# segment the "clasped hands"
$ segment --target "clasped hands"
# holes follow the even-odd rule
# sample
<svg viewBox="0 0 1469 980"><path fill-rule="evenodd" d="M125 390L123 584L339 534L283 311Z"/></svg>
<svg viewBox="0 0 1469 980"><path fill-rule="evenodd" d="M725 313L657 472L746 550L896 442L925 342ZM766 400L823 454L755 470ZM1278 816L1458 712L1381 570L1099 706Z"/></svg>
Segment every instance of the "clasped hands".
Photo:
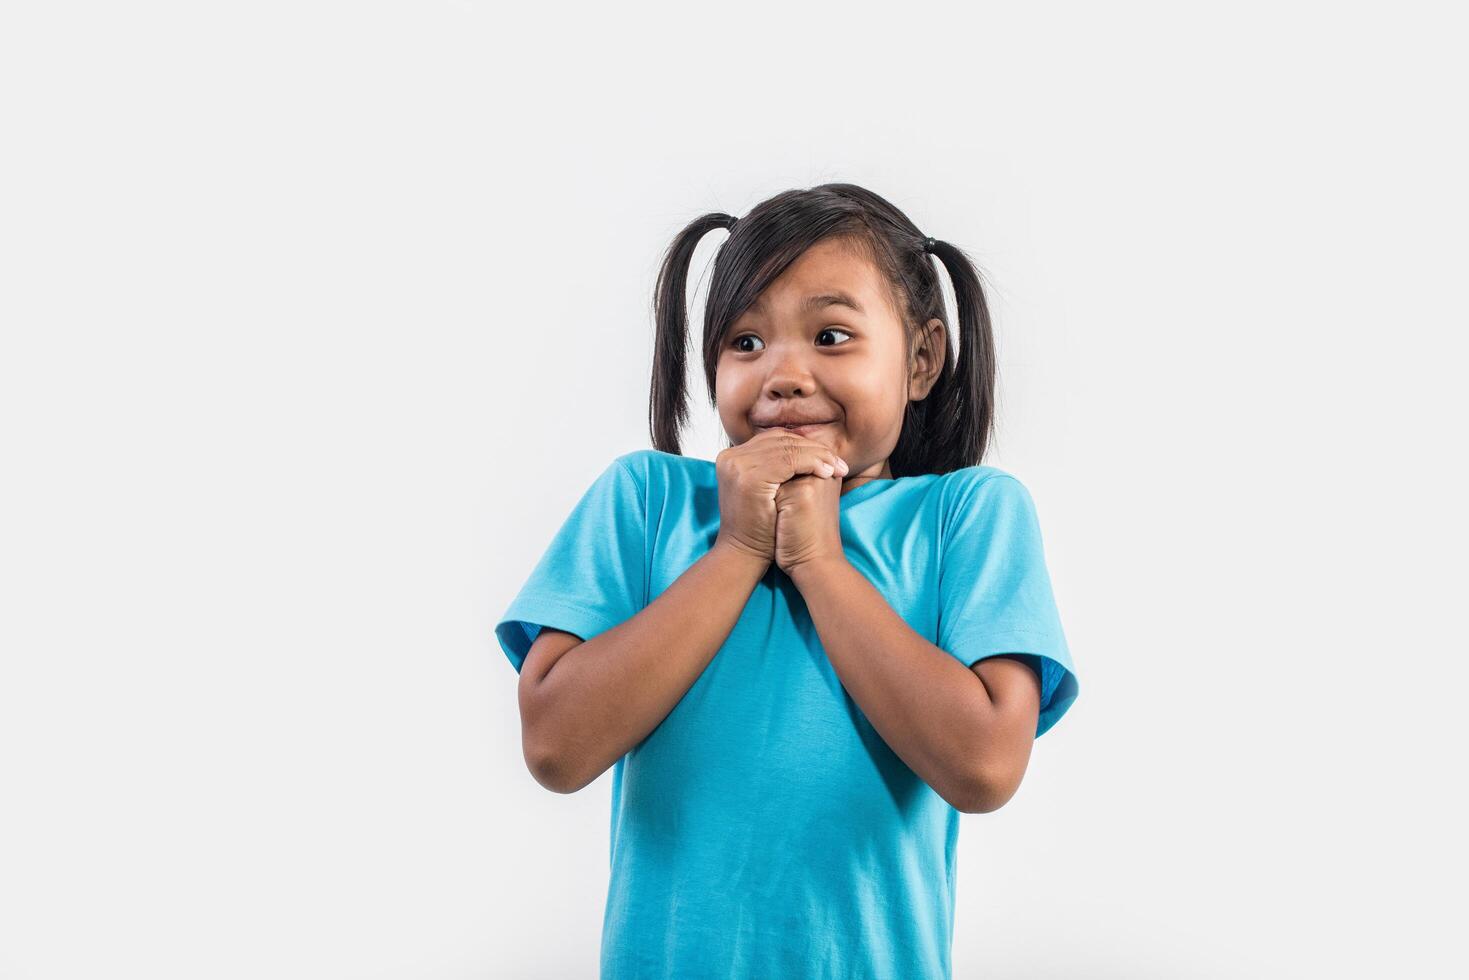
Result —
<svg viewBox="0 0 1469 980"><path fill-rule="evenodd" d="M718 541L747 553L773 562L788 574L801 567L831 558L845 559L840 533L840 496L849 465L822 442L782 429L765 429L741 444L724 449L715 460L719 486L721 521Z"/></svg>

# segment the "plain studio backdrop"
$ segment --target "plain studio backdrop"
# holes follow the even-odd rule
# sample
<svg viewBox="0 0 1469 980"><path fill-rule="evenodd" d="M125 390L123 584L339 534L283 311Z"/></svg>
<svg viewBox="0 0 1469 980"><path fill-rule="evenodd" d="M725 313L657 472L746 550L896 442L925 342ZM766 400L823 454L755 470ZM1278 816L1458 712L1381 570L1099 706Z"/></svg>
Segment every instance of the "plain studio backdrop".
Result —
<svg viewBox="0 0 1469 980"><path fill-rule="evenodd" d="M1463 976L1464 741L1466 222L1463 38L1437 9L1411 4L1028 4L871 9L777 5L542 8L463 2L7 4L0 16L0 495L0 979L594 977L608 874L610 774L573 796L542 790L522 759L514 673L491 628L579 496L616 455L646 446L654 277L664 249L687 220L712 209L740 215L772 192L840 179L868 186L971 255L986 275L999 348L999 435L986 461L1018 475L1035 497L1059 607L1082 681L1079 702L1036 746L1023 787L1002 810L961 822L955 977L1079 978ZM688 454L712 460L722 435L694 359ZM688 301L696 328L720 231L695 256Z"/></svg>

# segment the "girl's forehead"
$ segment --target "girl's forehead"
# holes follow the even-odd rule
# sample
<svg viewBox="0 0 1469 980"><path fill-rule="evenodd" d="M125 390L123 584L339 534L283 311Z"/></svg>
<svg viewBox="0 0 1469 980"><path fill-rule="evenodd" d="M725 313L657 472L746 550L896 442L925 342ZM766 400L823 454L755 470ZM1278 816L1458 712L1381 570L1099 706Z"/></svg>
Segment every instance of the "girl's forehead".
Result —
<svg viewBox="0 0 1469 980"><path fill-rule="evenodd" d="M776 286L787 280L808 284L816 280L829 281L832 285L862 288L872 288L881 282L881 273L861 245L843 238L823 240L810 247L797 258L771 286Z"/></svg>
<svg viewBox="0 0 1469 980"><path fill-rule="evenodd" d="M871 319L888 317L894 314L886 283L876 266L859 250L843 242L827 240L810 247L761 293L747 311L754 317L763 317L778 309L802 315L831 307Z"/></svg>

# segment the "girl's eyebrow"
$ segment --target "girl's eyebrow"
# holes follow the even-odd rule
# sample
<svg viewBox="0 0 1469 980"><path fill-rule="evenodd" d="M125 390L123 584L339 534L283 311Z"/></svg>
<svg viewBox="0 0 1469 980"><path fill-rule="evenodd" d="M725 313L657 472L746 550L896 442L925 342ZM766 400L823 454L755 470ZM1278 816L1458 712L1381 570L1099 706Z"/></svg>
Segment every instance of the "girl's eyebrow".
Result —
<svg viewBox="0 0 1469 980"><path fill-rule="evenodd" d="M848 293L838 289L833 289L825 292L808 296L799 304L800 312L808 313L834 305L846 307L859 314L865 315L866 311L856 299ZM763 313L767 305L763 296L748 308L755 313Z"/></svg>

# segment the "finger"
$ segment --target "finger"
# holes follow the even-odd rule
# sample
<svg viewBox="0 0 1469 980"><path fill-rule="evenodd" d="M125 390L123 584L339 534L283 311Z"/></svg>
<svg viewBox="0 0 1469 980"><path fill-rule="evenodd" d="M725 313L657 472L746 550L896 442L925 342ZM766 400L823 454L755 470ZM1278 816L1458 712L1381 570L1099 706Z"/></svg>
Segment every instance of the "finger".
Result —
<svg viewBox="0 0 1469 980"><path fill-rule="evenodd" d="M829 478L835 475L844 476L849 470L848 464L833 450L817 442L814 446L806 447L808 456L812 461L812 467L810 471L824 478Z"/></svg>
<svg viewBox="0 0 1469 980"><path fill-rule="evenodd" d="M838 473L845 475L849 470L848 464L828 447L803 433L777 428L760 429L747 443L762 440L780 447L779 452L787 454L785 460L792 468L792 476L816 471L816 464L814 460L796 455L798 450L808 450L815 453Z"/></svg>
<svg viewBox="0 0 1469 980"><path fill-rule="evenodd" d="M828 446L799 434L783 433L771 441L769 463L777 468L776 478L780 483L797 476L810 473L826 478L839 474L844 476L849 470L848 464Z"/></svg>
<svg viewBox="0 0 1469 980"><path fill-rule="evenodd" d="M824 477L839 476L845 476L849 471L849 465L835 451L823 444L813 442L813 446L805 447L814 461L814 467L812 471Z"/></svg>

